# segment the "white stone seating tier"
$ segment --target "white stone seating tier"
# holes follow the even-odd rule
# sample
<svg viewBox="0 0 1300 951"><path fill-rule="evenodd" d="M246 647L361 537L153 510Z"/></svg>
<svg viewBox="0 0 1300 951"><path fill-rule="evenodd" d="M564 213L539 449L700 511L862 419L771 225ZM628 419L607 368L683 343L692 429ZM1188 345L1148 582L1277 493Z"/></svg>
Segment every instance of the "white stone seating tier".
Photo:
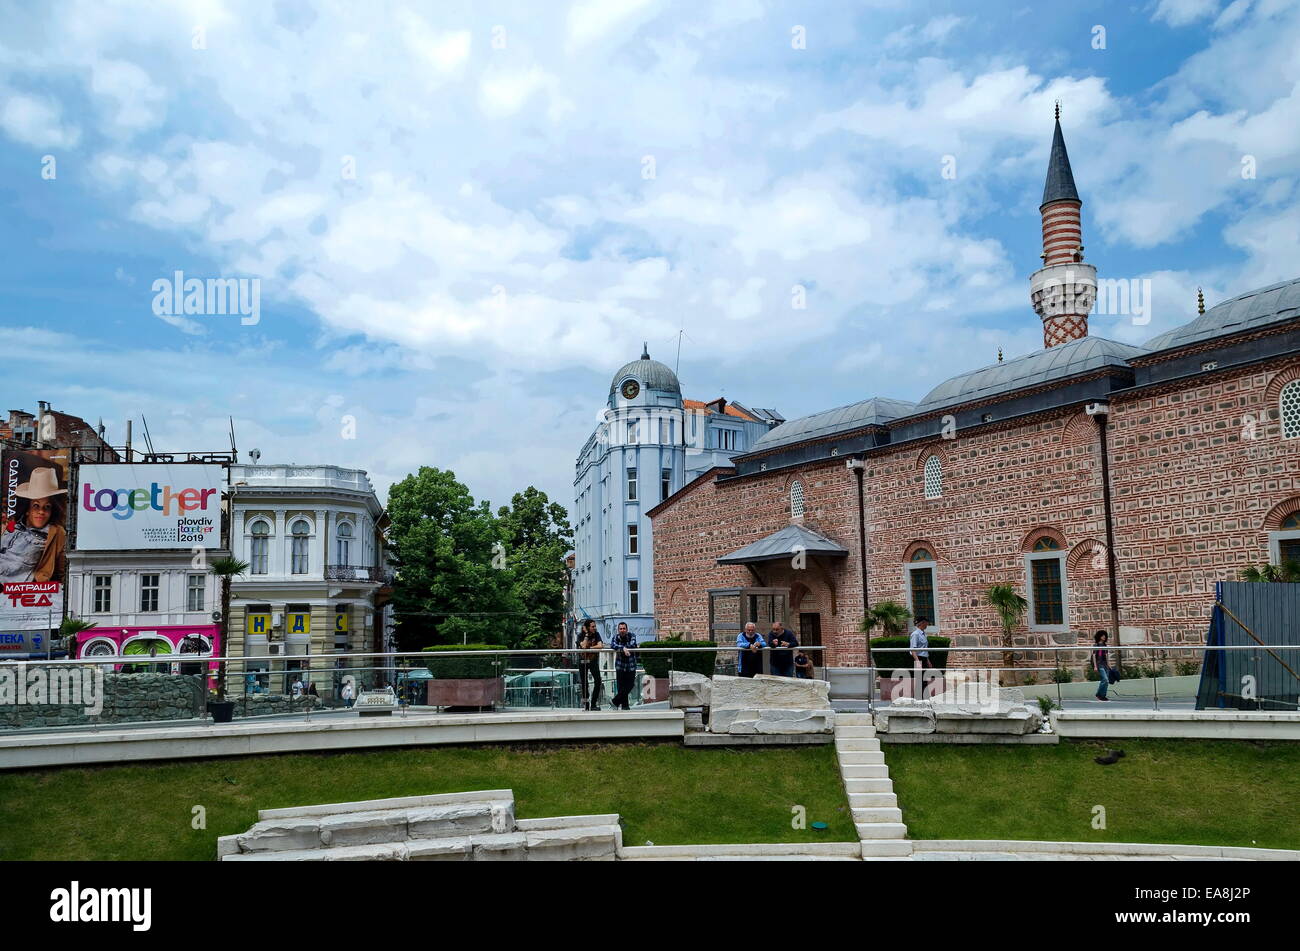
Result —
<svg viewBox="0 0 1300 951"><path fill-rule="evenodd" d="M1022 691L1017 688L987 688L982 691L966 690L957 685L947 692L927 699L900 698L891 701L887 707L878 707L873 718L877 732L894 734L967 733L1022 735L1038 732L1044 721L1039 706L1026 704Z"/></svg>
<svg viewBox="0 0 1300 951"><path fill-rule="evenodd" d="M708 694L710 714L708 728L711 733L742 734L790 734L833 733L835 724L835 713L830 703L829 686L825 681L763 675L747 678L716 675L709 684ZM699 691L698 684L689 689Z"/></svg>
<svg viewBox="0 0 1300 951"><path fill-rule="evenodd" d="M516 820L512 790L483 791L299 807L259 811L259 820L246 833L218 838L218 861L235 861L616 860L622 843L619 817L615 814Z"/></svg>

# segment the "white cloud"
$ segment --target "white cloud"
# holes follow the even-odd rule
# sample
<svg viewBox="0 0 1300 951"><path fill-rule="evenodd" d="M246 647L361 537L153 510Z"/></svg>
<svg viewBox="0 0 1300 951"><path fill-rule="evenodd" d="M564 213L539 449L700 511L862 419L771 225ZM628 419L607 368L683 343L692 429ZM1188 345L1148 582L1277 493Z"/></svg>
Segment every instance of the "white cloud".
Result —
<svg viewBox="0 0 1300 951"><path fill-rule="evenodd" d="M63 123L59 104L47 98L18 93L0 86L0 127L11 139L36 148L68 148L76 146L80 140L80 131L75 125Z"/></svg>

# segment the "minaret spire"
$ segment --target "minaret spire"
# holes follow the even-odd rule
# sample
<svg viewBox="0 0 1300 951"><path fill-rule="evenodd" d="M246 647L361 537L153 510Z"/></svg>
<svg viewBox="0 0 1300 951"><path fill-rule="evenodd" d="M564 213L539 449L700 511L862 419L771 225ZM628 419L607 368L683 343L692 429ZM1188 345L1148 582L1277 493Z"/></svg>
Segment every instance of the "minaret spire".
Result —
<svg viewBox="0 0 1300 951"><path fill-rule="evenodd" d="M1059 119L1061 106L1057 100L1052 143L1040 212L1042 220L1043 267L1031 276L1031 301L1043 324L1045 349L1088 336L1087 316L1096 298L1096 269L1083 262L1083 246L1081 238L1081 205Z"/></svg>

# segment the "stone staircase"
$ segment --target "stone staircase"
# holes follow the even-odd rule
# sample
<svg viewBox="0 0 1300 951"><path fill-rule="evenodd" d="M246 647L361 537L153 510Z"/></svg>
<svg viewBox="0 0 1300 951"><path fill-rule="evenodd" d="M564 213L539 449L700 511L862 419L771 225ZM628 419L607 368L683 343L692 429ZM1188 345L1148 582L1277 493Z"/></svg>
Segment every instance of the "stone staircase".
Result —
<svg viewBox="0 0 1300 951"><path fill-rule="evenodd" d="M623 845L618 815L569 816L545 819L516 820L512 790L483 791L330 804L259 811L258 821L243 834L218 838L218 861L473 861L495 860L518 861L616 860Z"/></svg>
<svg viewBox="0 0 1300 951"><path fill-rule="evenodd" d="M861 844L863 860L880 860L909 859L912 853L912 843L907 837L907 833L871 717L869 713L837 713L835 720L835 746L839 765L853 818Z"/></svg>

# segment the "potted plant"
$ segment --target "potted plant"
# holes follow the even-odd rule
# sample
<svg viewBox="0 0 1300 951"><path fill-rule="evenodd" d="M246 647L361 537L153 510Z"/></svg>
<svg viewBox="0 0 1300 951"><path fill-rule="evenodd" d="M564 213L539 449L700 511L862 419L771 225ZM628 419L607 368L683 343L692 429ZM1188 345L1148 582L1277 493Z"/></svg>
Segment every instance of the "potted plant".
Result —
<svg viewBox="0 0 1300 951"><path fill-rule="evenodd" d="M656 702L668 699L671 671L695 672L711 678L714 672L716 656L716 643L711 641L689 641L679 637L639 644L639 648L688 648L681 651L639 653L639 657L645 673L654 679L651 701Z"/></svg>
<svg viewBox="0 0 1300 951"><path fill-rule="evenodd" d="M425 647L423 651L431 655L424 662L433 678L427 682L427 704L436 707L491 707L504 698L504 683L499 659L493 655L479 657L469 656L437 656L444 653L503 650L505 645L489 644L454 644Z"/></svg>
<svg viewBox="0 0 1300 951"><path fill-rule="evenodd" d="M232 580L248 571L250 566L248 562L228 556L214 559L209 562L209 567L216 576L221 579L221 627L220 654L224 657L228 652L229 618ZM234 703L226 698L226 682L227 666L224 660L219 662L216 684L216 699L208 701L208 709L212 715L214 724L230 722L233 716Z"/></svg>
<svg viewBox="0 0 1300 951"><path fill-rule="evenodd" d="M1011 584L995 584L987 587L984 598L985 604L993 608L998 617L1002 631L1003 661L1003 668L1011 668L1015 667L1014 656L1011 650L1013 632L1021 622L1028 608L1028 601L1017 592Z"/></svg>

